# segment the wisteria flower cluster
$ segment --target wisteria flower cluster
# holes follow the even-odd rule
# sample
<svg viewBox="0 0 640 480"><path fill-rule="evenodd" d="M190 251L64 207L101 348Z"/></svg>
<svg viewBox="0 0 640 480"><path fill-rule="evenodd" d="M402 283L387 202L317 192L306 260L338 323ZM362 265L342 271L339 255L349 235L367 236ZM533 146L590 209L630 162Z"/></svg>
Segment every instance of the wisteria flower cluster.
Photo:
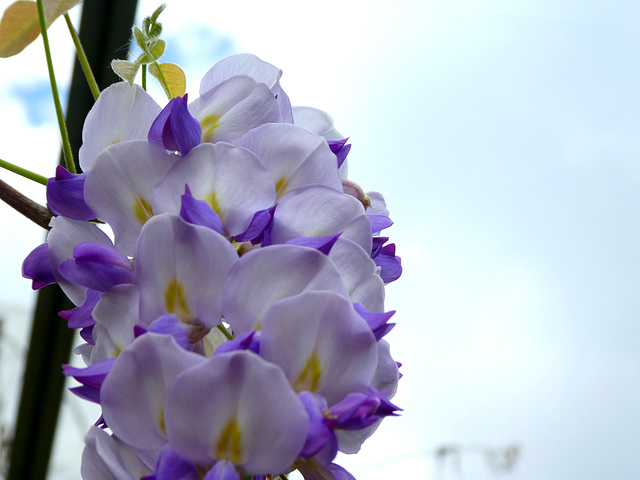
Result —
<svg viewBox="0 0 640 480"><path fill-rule="evenodd" d="M323 111L292 106L279 81L282 71L252 55L242 54L221 60L203 77L198 99L178 95L162 109L141 87L122 82L103 90L85 122L79 160L83 173L74 175L60 166L47 186L47 203L54 215L47 241L35 249L24 262L23 275L33 280L34 289L56 282L77 307L61 313L70 328L79 328L85 342L76 348L87 368L64 367L64 373L81 383L72 392L101 406L102 416L87 435L82 461L83 479L204 480L277 477L298 469L306 479L345 479L353 476L334 462L337 452L356 453L384 418L400 410L390 401L398 384L399 370L383 337L393 326L384 306L385 284L399 278L402 269L394 247L381 232L392 224L381 194L366 192L346 175L350 146Z"/></svg>

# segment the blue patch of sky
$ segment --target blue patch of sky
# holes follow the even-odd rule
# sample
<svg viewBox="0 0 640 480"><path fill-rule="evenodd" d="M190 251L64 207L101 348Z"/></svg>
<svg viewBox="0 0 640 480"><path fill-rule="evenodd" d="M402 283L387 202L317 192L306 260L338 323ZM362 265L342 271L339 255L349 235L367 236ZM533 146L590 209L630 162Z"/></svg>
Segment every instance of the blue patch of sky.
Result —
<svg viewBox="0 0 640 480"><path fill-rule="evenodd" d="M167 47L164 55L161 61L182 64L204 64L209 66L224 58L237 52L237 45L233 37L223 33L213 31L210 26L202 25L195 25L187 29L183 30L179 35L170 35L166 37Z"/></svg>
<svg viewBox="0 0 640 480"><path fill-rule="evenodd" d="M9 92L21 105L25 110L26 117L29 124L35 127L40 127L46 124L55 124L56 120L55 112L50 85L47 79L43 79L29 83L13 83L9 85ZM63 86L59 88L62 105L66 105L67 95L67 88Z"/></svg>
<svg viewBox="0 0 640 480"><path fill-rule="evenodd" d="M237 44L234 38L226 33L213 31L211 27L203 24L199 25L195 24L175 34L167 34L162 36L166 43L165 51L159 62L164 63L173 63L185 68L202 64L210 66L223 58L238 52ZM137 45L132 45L131 52L133 58L137 57L141 51Z"/></svg>

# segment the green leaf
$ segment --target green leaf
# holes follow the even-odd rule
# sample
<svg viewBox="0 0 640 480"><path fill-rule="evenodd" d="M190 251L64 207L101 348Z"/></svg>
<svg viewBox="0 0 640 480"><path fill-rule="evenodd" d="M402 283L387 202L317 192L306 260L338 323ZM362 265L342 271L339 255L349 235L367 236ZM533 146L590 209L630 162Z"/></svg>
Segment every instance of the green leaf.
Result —
<svg viewBox="0 0 640 480"><path fill-rule="evenodd" d="M153 58L154 61L157 61L164 53L166 46L166 42L162 40L157 40L155 44L151 49L149 53L150 53Z"/></svg>
<svg viewBox="0 0 640 480"><path fill-rule="evenodd" d="M116 74L121 78L126 81L132 86L139 68L139 64L131 62L124 60L118 60L116 59L111 61L111 67Z"/></svg>
<svg viewBox="0 0 640 480"><path fill-rule="evenodd" d="M133 34L136 44L144 51L148 50L147 49L147 45L146 38L143 32L136 26L134 26L133 29Z"/></svg>
<svg viewBox="0 0 640 480"><path fill-rule="evenodd" d="M160 15L166 7L166 4L161 4L153 13L150 17L151 21L155 23Z"/></svg>
<svg viewBox="0 0 640 480"><path fill-rule="evenodd" d="M166 45L166 43L162 40L157 40L156 44L152 47L149 51L141 53L139 57L135 61L136 64L143 65L147 65L155 62L163 55Z"/></svg>
<svg viewBox="0 0 640 480"><path fill-rule="evenodd" d="M158 39L162 32L162 25L158 23L151 25L148 31L148 39L153 40Z"/></svg>
<svg viewBox="0 0 640 480"><path fill-rule="evenodd" d="M168 63L158 64L157 62L149 65L149 71L158 81L164 90L169 99L184 95L186 90L186 80L184 72L175 64Z"/></svg>
<svg viewBox="0 0 640 480"><path fill-rule="evenodd" d="M19 53L39 36L40 30L36 1L27 0L19 0L10 5L5 11L0 22L0 57L5 58L13 56ZM59 17L78 4L82 0L43 0L43 4L47 28Z"/></svg>

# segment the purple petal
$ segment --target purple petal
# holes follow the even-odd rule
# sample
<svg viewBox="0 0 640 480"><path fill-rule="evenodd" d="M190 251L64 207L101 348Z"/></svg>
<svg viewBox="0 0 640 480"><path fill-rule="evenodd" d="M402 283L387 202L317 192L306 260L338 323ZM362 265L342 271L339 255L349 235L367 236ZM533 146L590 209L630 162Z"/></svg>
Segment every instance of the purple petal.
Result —
<svg viewBox="0 0 640 480"><path fill-rule="evenodd" d="M80 333L81 338L86 342L91 345L95 345L95 341L93 337L93 333L94 327L96 325L92 325L82 328L79 333Z"/></svg>
<svg viewBox="0 0 640 480"><path fill-rule="evenodd" d="M336 427L343 429L350 429L357 430L365 428L374 423L379 419L375 415L380 402L379 398L374 397L370 397L364 394L358 393L351 393L338 403L331 408L331 415L336 417Z"/></svg>
<svg viewBox="0 0 640 480"><path fill-rule="evenodd" d="M152 124L149 130L148 135L148 141L157 145L164 146L163 138L163 134L164 128L168 121L171 110L173 106L173 100L166 105L158 115Z"/></svg>
<svg viewBox="0 0 640 480"><path fill-rule="evenodd" d="M152 125L149 131L148 140L153 143L163 146L168 150L173 151L179 151L184 157L192 149L200 143L202 132L200 124L189 112L187 105L188 98L186 93L184 97L176 97L171 100L158 116Z"/></svg>
<svg viewBox="0 0 640 480"><path fill-rule="evenodd" d="M200 123L190 114L187 105L188 97L186 93L183 98L177 97L176 101L169 117L169 122L171 126L171 132L169 135L165 127L163 138L167 139L172 138L178 148L176 150L180 151L183 156L188 154L191 149L198 145L201 141L202 129Z"/></svg>
<svg viewBox="0 0 640 480"><path fill-rule="evenodd" d="M46 191L47 203L50 210L57 215L62 215L77 220L90 220L97 217L92 210L86 203L84 199L84 185L86 177L86 172L78 175L69 173L64 167L58 166L56 170L56 176L48 180Z"/></svg>
<svg viewBox="0 0 640 480"><path fill-rule="evenodd" d="M214 354L226 353L238 350L249 350L257 354L259 353L261 332L253 330L245 333L238 336L233 339L223 343L216 349Z"/></svg>
<svg viewBox="0 0 640 480"><path fill-rule="evenodd" d="M67 365L63 365L63 374L66 376L71 376L83 385L82 387L75 387L70 390L75 394L83 398L96 403L100 403L100 393L101 387L106 377L110 371L115 361L115 358L111 358L96 363L85 368L79 368L71 367Z"/></svg>
<svg viewBox="0 0 640 480"><path fill-rule="evenodd" d="M148 331L160 334L168 334L172 336L178 345L185 349L190 350L188 333L181 325L183 324L176 315L170 314L165 314L157 319L149 326Z"/></svg>
<svg viewBox="0 0 640 480"><path fill-rule="evenodd" d="M216 462L212 469L206 474L203 480L240 480L239 474L233 464L227 460L222 460L217 462Z"/></svg>
<svg viewBox="0 0 640 480"><path fill-rule="evenodd" d="M371 223L372 228L372 232L375 233L387 228L393 225L393 221L387 216L383 215L371 214L366 214Z"/></svg>
<svg viewBox="0 0 640 480"><path fill-rule="evenodd" d="M396 256L395 255L395 244L390 244L385 246L380 250L380 254L374 259L375 263L381 268L380 275L386 285L398 279L402 273L401 258Z"/></svg>
<svg viewBox="0 0 640 480"><path fill-rule="evenodd" d="M255 245L261 243L266 243L267 245L271 242L265 242L265 239L270 238L269 233L273 223L273 217L277 204L268 209L262 210L255 213L247 230L243 233L235 236L234 238L236 242L241 242L250 241Z"/></svg>
<svg viewBox="0 0 640 480"><path fill-rule="evenodd" d="M317 454L334 436L332 428L329 424L327 417L325 417L324 412L328 407L324 398L307 391L298 395L304 406L309 418L309 428L305 444L300 454L301 457L308 458Z"/></svg>
<svg viewBox="0 0 640 480"><path fill-rule="evenodd" d="M69 388L70 393L71 392L80 398L89 401L93 403L100 404L100 395L99 390L91 387L81 386L75 387Z"/></svg>
<svg viewBox="0 0 640 480"><path fill-rule="evenodd" d="M358 313L367 323L373 332L377 340L379 340L390 331L391 331L395 324L387 324L387 322L395 313L395 311L391 311L384 313L372 313L366 310L362 304L358 303L354 303L353 306Z"/></svg>
<svg viewBox="0 0 640 480"><path fill-rule="evenodd" d="M319 237L299 237L288 240L285 244L304 246L312 248L319 250L322 254L328 255L334 245L340 236L342 234L334 234L336 235L331 235Z"/></svg>
<svg viewBox="0 0 640 480"><path fill-rule="evenodd" d="M66 376L71 376L84 385L99 389L114 363L116 359L114 358L110 358L84 368L74 367L67 365L63 365L63 374Z"/></svg>
<svg viewBox="0 0 640 480"><path fill-rule="evenodd" d="M351 144L346 144L349 138L348 137L338 141L332 140L326 140L332 152L336 155L338 168L340 168L344 162L351 148Z"/></svg>
<svg viewBox="0 0 640 480"><path fill-rule="evenodd" d="M22 266L22 276L32 280L32 289L36 290L50 284L56 283L55 277L51 268L51 264L49 258L49 248L47 243L43 243L34 249L25 259Z"/></svg>
<svg viewBox="0 0 640 480"><path fill-rule="evenodd" d="M222 234L223 230L222 220L206 201L197 199L192 196L188 186L185 184L185 194L182 195L181 202L180 216L186 221L193 224L200 225L210 228L215 231Z"/></svg>
<svg viewBox="0 0 640 480"><path fill-rule="evenodd" d="M116 251L113 247L95 242L84 242L77 245L73 250L74 259L69 259L60 264L59 271L65 278L73 283L95 290L104 292L115 285L133 282L133 271L127 258Z"/></svg>
<svg viewBox="0 0 640 480"><path fill-rule="evenodd" d="M386 243L389 239L389 237L374 236L372 239L372 248L371 255L370 255L372 259L376 258L379 254L385 242Z"/></svg>
<svg viewBox="0 0 640 480"><path fill-rule="evenodd" d="M102 292L90 289L86 291L87 293L83 304L73 309L59 312L60 316L68 321L68 328L73 328L89 327L95 325L95 321L92 316L93 309L101 298Z"/></svg>
<svg viewBox="0 0 640 480"><path fill-rule="evenodd" d="M354 476L341 466L335 463L331 463L329 466L329 470L333 476L335 480L356 480Z"/></svg>
<svg viewBox="0 0 640 480"><path fill-rule="evenodd" d="M386 416L396 416L396 411L402 410L391 403L387 398L388 392L379 391L373 388L369 387L366 394L358 393L352 393L348 395L341 401L331 408L331 415L336 417L336 428L348 430L359 430L368 427Z"/></svg>
<svg viewBox="0 0 640 480"><path fill-rule="evenodd" d="M194 465L178 456L168 444L160 450L155 467L155 480L198 480L199 476L196 468Z"/></svg>
<svg viewBox="0 0 640 480"><path fill-rule="evenodd" d="M94 224L86 222L69 219L63 216L57 216L52 218L51 223L52 228L49 233L47 240L49 247L49 259L51 263L52 269L58 283L66 295L76 306L82 304L85 300L87 288L76 284L66 279L59 271L59 266L66 260L73 258L73 248L78 244L84 242L96 242L112 246L111 239Z"/></svg>

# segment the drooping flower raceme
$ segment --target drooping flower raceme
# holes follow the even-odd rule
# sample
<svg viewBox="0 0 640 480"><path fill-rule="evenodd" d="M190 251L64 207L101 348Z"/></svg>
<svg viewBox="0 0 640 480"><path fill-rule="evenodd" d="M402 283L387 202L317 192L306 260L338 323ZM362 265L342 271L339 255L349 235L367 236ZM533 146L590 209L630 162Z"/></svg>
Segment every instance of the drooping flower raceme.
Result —
<svg viewBox="0 0 640 480"><path fill-rule="evenodd" d="M102 406L102 417L87 435L81 473L85 479L264 479L299 469L306 479L344 479L352 476L333 461L338 451L355 454L384 418L400 410L391 402L400 374L384 337L391 329L393 311L384 311L385 285L401 276L400 259L381 232L392 224L381 194L366 192L346 176L351 145L337 132L329 115L307 107L292 107L279 82L281 71L251 55L240 55L220 61L204 76L198 98L176 97L163 109L139 87L120 82L103 91L85 122L80 160L84 173L75 175L60 168L48 184L48 203L55 214L47 242L34 250L24 262L23 275L33 280L34 289L57 282L77 307L62 313L70 328L80 328L85 343L75 348L87 367L63 369L80 383L73 392ZM111 239L94 219L111 227Z"/></svg>

